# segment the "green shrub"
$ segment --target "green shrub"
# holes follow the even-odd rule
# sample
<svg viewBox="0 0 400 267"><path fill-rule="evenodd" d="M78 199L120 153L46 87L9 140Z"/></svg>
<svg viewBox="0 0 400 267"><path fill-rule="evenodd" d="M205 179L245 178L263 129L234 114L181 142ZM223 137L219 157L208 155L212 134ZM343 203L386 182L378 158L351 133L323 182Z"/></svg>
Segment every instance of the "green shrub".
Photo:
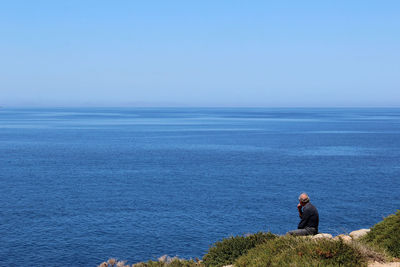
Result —
<svg viewBox="0 0 400 267"><path fill-rule="evenodd" d="M367 266L366 262L358 251L346 244L341 240L337 241L323 239L315 240L310 240L309 238L286 236L282 236L253 248L246 254L237 259L234 266L243 267L291 266Z"/></svg>
<svg viewBox="0 0 400 267"><path fill-rule="evenodd" d="M400 210L395 214L391 215L387 217L382 221L376 224L366 236L362 240L371 245L379 247L385 250L389 254L394 257L400 258Z"/></svg>
<svg viewBox="0 0 400 267"><path fill-rule="evenodd" d="M269 240L276 238L276 236L270 232L266 233L260 232L255 234L247 236L239 236L227 238L215 243L208 251L208 252L203 258L203 263L207 266L217 267L231 264L239 257L244 254L250 249Z"/></svg>

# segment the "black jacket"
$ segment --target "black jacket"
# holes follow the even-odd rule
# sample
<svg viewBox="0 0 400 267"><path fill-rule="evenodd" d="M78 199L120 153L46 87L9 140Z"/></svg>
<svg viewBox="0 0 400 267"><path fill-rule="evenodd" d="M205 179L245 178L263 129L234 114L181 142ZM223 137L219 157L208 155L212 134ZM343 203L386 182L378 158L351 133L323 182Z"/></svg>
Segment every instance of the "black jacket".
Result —
<svg viewBox="0 0 400 267"><path fill-rule="evenodd" d="M298 229L304 229L310 227L315 228L317 231L318 233L319 216L318 211L315 206L313 206L310 202L303 206L303 212L301 218L301 220L298 225Z"/></svg>

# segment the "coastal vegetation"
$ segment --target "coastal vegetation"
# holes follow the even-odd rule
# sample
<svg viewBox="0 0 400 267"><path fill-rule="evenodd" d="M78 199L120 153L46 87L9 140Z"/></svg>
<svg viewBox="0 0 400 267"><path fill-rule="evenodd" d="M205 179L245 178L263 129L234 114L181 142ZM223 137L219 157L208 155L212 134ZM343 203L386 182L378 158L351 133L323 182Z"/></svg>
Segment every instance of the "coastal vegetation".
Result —
<svg viewBox="0 0 400 267"><path fill-rule="evenodd" d="M372 246L379 248L383 250L391 256L394 257L400 258L400 210L394 214L390 215L380 222L371 228L371 230L363 239L364 242Z"/></svg>
<svg viewBox="0 0 400 267"><path fill-rule="evenodd" d="M244 236L239 236L227 238L217 242L211 247L209 249L207 254L203 258L203 262L205 266L222 266L232 264L236 259L245 254L251 249L270 240L274 240L277 236L269 232L267 233L260 232L255 234Z"/></svg>
<svg viewBox="0 0 400 267"><path fill-rule="evenodd" d="M288 235L282 236L261 232L254 234L226 238L213 244L201 260L197 259L186 260L175 257L162 256L158 260L138 263L129 266L124 262L112 259L99 265L101 267L124 267L128 266L141 267L221 267L225 266L246 267L287 266L367 266L371 262L400 261L400 210L397 213L389 216L371 228L371 230L365 229L353 232L348 235L340 235L334 238L329 235L321 235L309 237L297 237Z"/></svg>
<svg viewBox="0 0 400 267"><path fill-rule="evenodd" d="M307 238L294 237L290 236L283 236L269 242L267 242L251 250L245 255L241 257L236 261L235 266L241 267L252 266L365 266L367 262L362 256L362 254L351 246L345 243L341 240L336 241L327 239L321 239L311 240Z"/></svg>

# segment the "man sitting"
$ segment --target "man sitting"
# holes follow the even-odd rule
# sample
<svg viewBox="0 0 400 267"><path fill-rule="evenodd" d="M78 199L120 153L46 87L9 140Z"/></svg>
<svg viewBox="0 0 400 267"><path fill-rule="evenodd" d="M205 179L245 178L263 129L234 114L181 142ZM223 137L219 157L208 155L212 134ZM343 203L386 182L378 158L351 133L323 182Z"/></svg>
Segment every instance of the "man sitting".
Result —
<svg viewBox="0 0 400 267"><path fill-rule="evenodd" d="M289 231L288 234L293 235L301 236L312 235L318 234L319 214L315 206L310 203L309 197L306 193L302 193L299 197L299 203L297 206L299 214L301 220L298 225L298 230Z"/></svg>

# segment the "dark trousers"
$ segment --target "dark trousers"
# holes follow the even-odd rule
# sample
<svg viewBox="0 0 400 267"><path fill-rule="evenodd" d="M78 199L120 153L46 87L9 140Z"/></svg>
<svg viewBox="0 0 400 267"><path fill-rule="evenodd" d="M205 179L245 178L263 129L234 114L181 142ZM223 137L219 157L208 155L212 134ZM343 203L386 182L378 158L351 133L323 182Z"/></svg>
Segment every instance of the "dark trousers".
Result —
<svg viewBox="0 0 400 267"><path fill-rule="evenodd" d="M298 229L290 231L287 234L298 236L301 236L314 235L318 233L317 229L310 227L308 227L304 229Z"/></svg>

